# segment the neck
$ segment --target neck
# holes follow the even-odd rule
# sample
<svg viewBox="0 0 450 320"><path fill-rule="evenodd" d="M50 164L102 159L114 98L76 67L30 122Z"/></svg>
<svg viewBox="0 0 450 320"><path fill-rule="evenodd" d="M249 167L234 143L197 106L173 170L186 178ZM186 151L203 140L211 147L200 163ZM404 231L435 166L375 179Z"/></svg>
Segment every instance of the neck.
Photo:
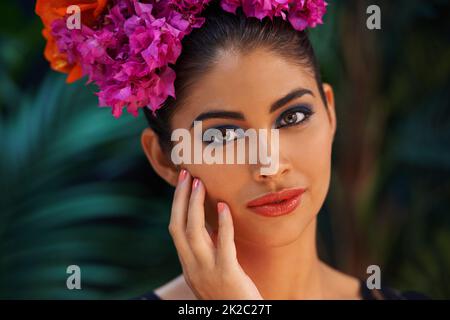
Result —
<svg viewBox="0 0 450 320"><path fill-rule="evenodd" d="M236 248L239 263L252 280L254 281L264 299L320 299L324 297L324 292L322 282L323 269L322 262L318 259L316 244L316 219L314 219L303 232L301 236L293 242L283 246L277 247L260 247L236 241Z"/></svg>

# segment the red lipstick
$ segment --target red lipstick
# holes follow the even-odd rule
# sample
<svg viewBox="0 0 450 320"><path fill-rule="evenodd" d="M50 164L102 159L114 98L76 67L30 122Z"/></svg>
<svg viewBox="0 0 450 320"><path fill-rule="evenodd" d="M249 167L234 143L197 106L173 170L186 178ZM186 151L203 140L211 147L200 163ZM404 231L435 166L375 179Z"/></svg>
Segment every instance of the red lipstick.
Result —
<svg viewBox="0 0 450 320"><path fill-rule="evenodd" d="M266 194L251 201L247 203L247 207L256 213L268 217L275 217L287 214L293 211L300 204L301 196L306 190L298 187L297 189L293 189L283 190L279 192Z"/></svg>

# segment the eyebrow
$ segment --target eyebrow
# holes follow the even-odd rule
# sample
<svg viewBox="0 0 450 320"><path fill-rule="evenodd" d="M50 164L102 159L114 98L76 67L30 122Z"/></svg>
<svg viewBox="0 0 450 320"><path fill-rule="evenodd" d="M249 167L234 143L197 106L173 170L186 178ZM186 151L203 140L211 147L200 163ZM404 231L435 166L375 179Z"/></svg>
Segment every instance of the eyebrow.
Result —
<svg viewBox="0 0 450 320"><path fill-rule="evenodd" d="M217 118L226 119L230 119L245 120L245 119L244 115L240 112L229 111L223 110L216 110L212 111L204 112L195 118L191 125L191 129L194 125L194 122L197 121L201 121L207 119Z"/></svg>
<svg viewBox="0 0 450 320"><path fill-rule="evenodd" d="M191 125L191 129L194 125L194 122L209 119L215 118L228 119L245 120L243 113L239 112L223 110L215 110L213 111L208 111L201 114L195 118ZM308 94L314 97L314 94L310 90L303 88L297 88L292 91L272 104L269 110L270 113L272 113L294 99L301 97Z"/></svg>
<svg viewBox="0 0 450 320"><path fill-rule="evenodd" d="M271 113L280 108L289 102L297 98L299 98L303 96L308 94L314 97L314 94L310 90L303 88L297 88L292 91L285 96L275 102L271 105L270 112Z"/></svg>

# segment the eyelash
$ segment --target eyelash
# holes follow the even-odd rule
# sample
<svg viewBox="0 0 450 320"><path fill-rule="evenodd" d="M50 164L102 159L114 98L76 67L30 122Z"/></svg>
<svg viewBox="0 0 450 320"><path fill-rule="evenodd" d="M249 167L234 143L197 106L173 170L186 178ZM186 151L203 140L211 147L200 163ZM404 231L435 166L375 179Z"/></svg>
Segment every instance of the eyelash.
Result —
<svg viewBox="0 0 450 320"><path fill-rule="evenodd" d="M314 112L310 107L303 105L298 105L300 106L295 106L283 112L277 119L275 123L275 128L277 129L285 127L290 127L294 126L299 125L309 120L314 113ZM304 118L295 123L290 124L280 125L281 119L287 115L294 113L302 113ZM213 127L205 131L205 132L211 129L221 130L221 132L226 134L226 129L231 129L235 131L238 129L242 129L240 127L228 125L223 126ZM215 141L207 142L206 140L205 144L224 144L229 142L235 140L235 139L228 141L219 142ZM239 136L235 138L239 140Z"/></svg>
<svg viewBox="0 0 450 320"><path fill-rule="evenodd" d="M314 113L314 112L310 107L303 105L298 105L300 106L295 106L285 111L277 118L275 128L280 129L278 128L285 127L289 127L301 124L309 120L309 119ZM294 114L300 113L303 114L303 119L297 122L290 124L280 125L281 119L287 115L295 113Z"/></svg>
<svg viewBox="0 0 450 320"><path fill-rule="evenodd" d="M206 132L209 130L213 129L218 130L222 132L222 137L223 137L226 135L227 131L227 129L230 129L234 131L229 133L234 134L238 136L239 132L236 131L239 129L243 130L240 127L228 125L224 125L226 126L222 126L210 128L205 131ZM214 140L210 142L206 141L205 140L205 144L224 144L230 141L227 141L223 140L223 142L214 141ZM234 138L233 140L229 140L231 141L235 140ZM239 138L240 137L236 138L239 139ZM225 132L225 135L224 134Z"/></svg>

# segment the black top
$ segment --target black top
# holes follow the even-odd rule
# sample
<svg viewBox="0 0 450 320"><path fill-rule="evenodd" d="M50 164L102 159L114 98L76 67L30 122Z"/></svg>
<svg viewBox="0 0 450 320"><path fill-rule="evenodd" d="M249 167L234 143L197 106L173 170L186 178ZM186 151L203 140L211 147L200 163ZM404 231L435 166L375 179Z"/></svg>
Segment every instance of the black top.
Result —
<svg viewBox="0 0 450 320"><path fill-rule="evenodd" d="M360 292L363 300L418 300L431 299L428 297L420 293L412 291L401 292L395 289L388 287L383 287L383 285L381 289L371 289L367 288L365 281L360 280ZM153 291L152 291L135 298L135 300L163 300Z"/></svg>

